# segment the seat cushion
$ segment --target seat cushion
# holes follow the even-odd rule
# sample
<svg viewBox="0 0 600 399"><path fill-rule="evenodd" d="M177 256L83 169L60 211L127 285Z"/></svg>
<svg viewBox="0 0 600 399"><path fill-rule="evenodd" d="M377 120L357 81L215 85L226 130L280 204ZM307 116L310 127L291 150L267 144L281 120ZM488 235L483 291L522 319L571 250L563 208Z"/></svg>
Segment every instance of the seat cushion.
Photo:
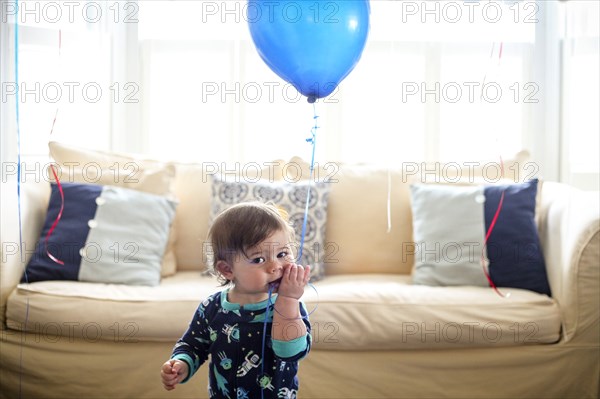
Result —
<svg viewBox="0 0 600 399"><path fill-rule="evenodd" d="M509 288L502 289L509 297L503 298L488 287L462 286L445 287L413 285L409 275L366 274L331 276L315 284L318 291L318 307L311 316L315 346L332 350L443 349L443 348L506 346L555 343L560 339L561 321L559 306L552 298L528 290ZM307 300L310 312L312 299Z"/></svg>
<svg viewBox="0 0 600 399"><path fill-rule="evenodd" d="M310 315L314 347L319 349L338 350L372 350L507 346L557 343L560 337L561 321L558 306L552 298L531 291L509 288L509 298L501 298L491 288L466 286L436 287L411 285L410 276L382 274L365 274L361 275L328 276L306 289L304 299ZM111 284L51 281L19 285L8 299L7 322L10 329L25 329L39 335L41 339L51 339L55 335L81 337L92 342L100 339L117 340L125 342L152 341L174 341L182 335L201 300L220 289L215 279L201 276L199 272L179 272L174 276L163 279L158 287L127 286ZM24 327L28 300L29 317Z"/></svg>

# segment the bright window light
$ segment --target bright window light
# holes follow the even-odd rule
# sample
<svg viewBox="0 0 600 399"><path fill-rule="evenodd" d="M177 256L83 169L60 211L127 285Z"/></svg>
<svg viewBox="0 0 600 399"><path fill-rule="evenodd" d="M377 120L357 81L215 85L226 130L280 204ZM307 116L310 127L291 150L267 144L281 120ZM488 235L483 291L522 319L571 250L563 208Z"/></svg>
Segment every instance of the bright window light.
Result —
<svg viewBox="0 0 600 399"><path fill-rule="evenodd" d="M475 157L497 158L499 150L514 154L522 148L527 104L510 100L525 93L524 80L531 61L529 57L534 41L538 8L535 2L371 1L371 30L367 47L355 69L329 98L316 105L320 124L318 153L326 160L354 162L397 163L406 161L471 159ZM150 151L168 156L171 151L179 157L265 161L297 155L307 158L310 150L303 145L312 125L312 107L263 63L253 46L247 25L248 9L246 1L141 1L138 34L145 57L141 65L148 77L144 82L146 97L144 117ZM448 83L469 90L470 82L482 83L486 73L493 85L502 85L501 101L481 104L481 88L477 89L475 101L464 100L456 104L449 98ZM504 41L504 56L500 65L490 67L490 50ZM423 96L423 91L434 87L439 83L441 100L436 102L432 96ZM202 147L205 142L215 143L209 148ZM163 142L167 130L170 143ZM485 93L492 95L493 86Z"/></svg>

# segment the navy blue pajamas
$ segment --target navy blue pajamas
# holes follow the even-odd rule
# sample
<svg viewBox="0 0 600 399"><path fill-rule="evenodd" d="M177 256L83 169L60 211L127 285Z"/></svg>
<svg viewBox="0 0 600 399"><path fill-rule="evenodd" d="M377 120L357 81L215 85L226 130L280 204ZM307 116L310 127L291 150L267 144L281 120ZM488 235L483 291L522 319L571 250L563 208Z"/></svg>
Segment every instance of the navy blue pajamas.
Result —
<svg viewBox="0 0 600 399"><path fill-rule="evenodd" d="M310 326L305 307L300 303L300 309L308 334L291 341L279 341L271 338L273 310L276 294L271 298L268 315L264 353L263 359L263 330L268 301L241 306L227 301L227 289L209 297L200 304L196 311L188 329L174 347L172 358L186 362L189 368L188 377L182 382L187 382L207 359L210 353L209 374L209 398L248 399L261 398L261 389L265 398L296 398L298 387L298 361L308 353L311 345Z"/></svg>

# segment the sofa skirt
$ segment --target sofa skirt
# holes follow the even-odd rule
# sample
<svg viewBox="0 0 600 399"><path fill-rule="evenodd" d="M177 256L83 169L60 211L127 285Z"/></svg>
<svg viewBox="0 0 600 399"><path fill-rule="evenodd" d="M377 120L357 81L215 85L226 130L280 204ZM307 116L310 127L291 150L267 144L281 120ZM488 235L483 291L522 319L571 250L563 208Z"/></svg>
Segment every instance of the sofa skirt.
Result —
<svg viewBox="0 0 600 399"><path fill-rule="evenodd" d="M300 385L299 398L329 399L348 398L362 399L377 398L597 398L600 379L599 346L574 345L562 341L556 344L527 346L463 349L382 351L337 351L313 350L300 364ZM160 367L171 352L172 344L164 342L116 342L104 340L93 342L67 337L41 337L35 334L4 330L0 347L0 398L8 398L176 398L208 398L206 372L204 367L188 382L167 393L162 387L159 375Z"/></svg>

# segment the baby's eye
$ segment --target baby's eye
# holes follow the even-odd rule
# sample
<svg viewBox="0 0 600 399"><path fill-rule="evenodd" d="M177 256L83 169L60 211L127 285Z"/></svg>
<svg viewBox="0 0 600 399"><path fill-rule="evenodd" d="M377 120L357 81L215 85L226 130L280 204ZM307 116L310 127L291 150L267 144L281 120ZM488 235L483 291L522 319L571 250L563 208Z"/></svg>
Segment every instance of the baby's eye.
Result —
<svg viewBox="0 0 600 399"><path fill-rule="evenodd" d="M256 257L258 258L251 259L250 262L254 264L258 264L263 263L265 262L265 258L263 257Z"/></svg>
<svg viewBox="0 0 600 399"><path fill-rule="evenodd" d="M288 258L290 255L288 251L283 251L281 252L276 256L281 259L282 258Z"/></svg>

